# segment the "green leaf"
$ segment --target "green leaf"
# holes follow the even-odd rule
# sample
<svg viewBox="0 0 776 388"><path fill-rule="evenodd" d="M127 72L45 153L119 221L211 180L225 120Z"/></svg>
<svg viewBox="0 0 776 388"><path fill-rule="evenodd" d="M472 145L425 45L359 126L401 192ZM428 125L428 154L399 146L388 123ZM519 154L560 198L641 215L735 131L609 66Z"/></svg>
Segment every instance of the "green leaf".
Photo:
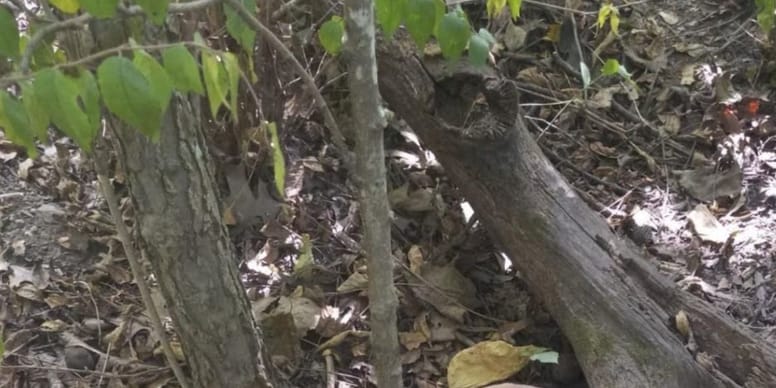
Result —
<svg viewBox="0 0 776 388"><path fill-rule="evenodd" d="M331 19L324 23L320 28L318 32L318 37L321 44L328 53L336 56L340 51L342 47L342 41L344 34L344 22L341 17L334 15Z"/></svg>
<svg viewBox="0 0 776 388"><path fill-rule="evenodd" d="M97 71L99 85L105 104L110 111L125 122L134 127L153 140L158 139L161 125L162 113L158 97L154 95L154 91L142 72L135 67L132 62L125 58L116 56L107 59L100 64Z"/></svg>
<svg viewBox="0 0 776 388"><path fill-rule="evenodd" d="M57 58L54 49L53 41L55 40L55 36L44 37L43 41L38 44L34 51L32 56L31 67L32 70L36 70L51 66L57 63ZM39 28L32 22L26 33L22 34L19 38L20 39L19 52L24 52L30 39L30 35L35 33ZM60 55L64 52L60 51Z"/></svg>
<svg viewBox="0 0 776 388"><path fill-rule="evenodd" d="M231 6L225 5L224 11L226 18L226 27L227 31L242 47L247 53L253 53L256 34L256 31L247 24ZM250 13L254 15L256 8L256 0L241 0L241 2Z"/></svg>
<svg viewBox="0 0 776 388"><path fill-rule="evenodd" d="M580 61L579 65L581 77L582 77L583 84L583 88L586 89L590 86L591 82L591 76L590 71L587 65L582 61Z"/></svg>
<svg viewBox="0 0 776 388"><path fill-rule="evenodd" d="M602 28L609 17L615 8L613 7L611 3L604 3L599 10L597 20L597 24L598 28Z"/></svg>
<svg viewBox="0 0 776 388"><path fill-rule="evenodd" d="M80 4L78 0L50 0L51 4L61 11L68 14L73 14L77 12L80 8Z"/></svg>
<svg viewBox="0 0 776 388"><path fill-rule="evenodd" d="M520 16L520 12L522 3L522 0L507 0L510 9L510 13L513 20L515 20Z"/></svg>
<svg viewBox="0 0 776 388"><path fill-rule="evenodd" d="M224 66L217 56L210 52L206 51L202 53L202 58L204 81L212 117L216 117L221 104L227 105L226 98L227 92L229 88L229 80L228 75Z"/></svg>
<svg viewBox="0 0 776 388"><path fill-rule="evenodd" d="M182 45L177 45L166 49L162 53L162 57L164 66L175 88L180 91L186 92L190 91L201 95L205 93L196 61L189 51Z"/></svg>
<svg viewBox="0 0 776 388"><path fill-rule="evenodd" d="M755 0L755 4L757 8L757 20L760 27L767 35L774 26L775 22L774 12L776 12L776 1L772 0Z"/></svg>
<svg viewBox="0 0 776 388"><path fill-rule="evenodd" d="M33 135L29 128L29 123L27 115L22 103L3 90L0 90L0 127L3 127L5 134L13 143L24 146L30 158L37 158L37 150L35 146Z"/></svg>
<svg viewBox="0 0 776 388"><path fill-rule="evenodd" d="M60 71L50 68L37 72L33 85L35 98L39 104L47 109L52 122L63 132L74 140L86 151L91 150L91 139L87 135L96 130L92 121L87 113L82 108L82 104L92 115L95 100L86 86L89 80L68 77Z"/></svg>
<svg viewBox="0 0 776 388"><path fill-rule="evenodd" d="M158 25L162 25L166 19L169 2L169 0L135 0L136 3L144 10L151 21Z"/></svg>
<svg viewBox="0 0 776 388"><path fill-rule="evenodd" d="M223 54L223 62L228 78L228 93L230 97L228 108L230 108L234 121L237 122L238 118L238 105L240 70L238 59L233 53L227 52Z"/></svg>
<svg viewBox="0 0 776 388"><path fill-rule="evenodd" d="M171 97L173 88L172 83L167 73L161 65L150 55L144 51L140 50L136 50L133 60L133 64L143 75L148 81L154 98L156 99L162 112L166 111Z"/></svg>
<svg viewBox="0 0 776 388"><path fill-rule="evenodd" d="M478 30L478 35L485 40L488 44L490 46L494 45L496 43L496 39L495 38L488 30L484 28L480 28L479 32Z"/></svg>
<svg viewBox="0 0 776 388"><path fill-rule="evenodd" d="M0 56L14 58L18 56L20 52L19 33L16 19L9 9L0 5Z"/></svg>
<svg viewBox="0 0 776 388"><path fill-rule="evenodd" d="M497 15L500 14L506 5L506 0L487 0L486 7L487 13L490 18L492 18Z"/></svg>
<svg viewBox="0 0 776 388"><path fill-rule="evenodd" d="M40 103L40 99L36 96L35 88L31 82L25 82L21 84L22 92L22 102L26 110L29 120L30 132L41 141L46 141L48 137L48 133L47 132L50 120L48 109Z"/></svg>
<svg viewBox="0 0 776 388"><path fill-rule="evenodd" d="M286 173L284 156L280 144L276 123L272 122L267 124L267 128L270 134L270 144L273 154L273 168L275 185L281 197L285 197L285 177Z"/></svg>
<svg viewBox="0 0 776 388"><path fill-rule="evenodd" d="M74 139L80 146L88 151L90 148L92 140L97 136L101 125L100 94L97 83L92 72L81 68L74 78L79 88L79 97L80 105L86 115L89 125L78 129L72 135Z"/></svg>
<svg viewBox="0 0 776 388"><path fill-rule="evenodd" d="M607 59L602 69L602 75L608 76L617 74L619 71L620 64L619 63L616 59Z"/></svg>
<svg viewBox="0 0 776 388"><path fill-rule="evenodd" d="M407 3L407 0L376 0L375 7L377 20L381 27L386 37L390 38L401 23Z"/></svg>
<svg viewBox="0 0 776 388"><path fill-rule="evenodd" d="M98 18L109 18L113 17L116 13L117 7L120 0L80 0L82 9L89 13Z"/></svg>
<svg viewBox="0 0 776 388"><path fill-rule="evenodd" d="M439 26L445 14L447 6L446 5L445 0L434 0L435 10L435 14L433 32L434 36L438 36Z"/></svg>
<svg viewBox="0 0 776 388"><path fill-rule="evenodd" d="M489 46L487 41L483 37L478 34L472 34L469 41L469 59L471 63L475 66L484 66L488 58L489 52Z"/></svg>
<svg viewBox="0 0 776 388"><path fill-rule="evenodd" d="M463 16L459 16L457 12L451 11L444 16L440 24L437 39L444 57L453 61L458 59L466 47L470 37L471 33L468 21Z"/></svg>
<svg viewBox="0 0 776 388"><path fill-rule="evenodd" d="M534 354L530 356L530 360L534 361L538 361L541 363L550 363L557 364L559 355L556 351L547 350L539 353Z"/></svg>
<svg viewBox="0 0 776 388"><path fill-rule="evenodd" d="M407 7L406 18L405 23L408 31L419 48L424 46L433 32L434 27L436 24L437 8L435 4L435 0L409 0Z"/></svg>

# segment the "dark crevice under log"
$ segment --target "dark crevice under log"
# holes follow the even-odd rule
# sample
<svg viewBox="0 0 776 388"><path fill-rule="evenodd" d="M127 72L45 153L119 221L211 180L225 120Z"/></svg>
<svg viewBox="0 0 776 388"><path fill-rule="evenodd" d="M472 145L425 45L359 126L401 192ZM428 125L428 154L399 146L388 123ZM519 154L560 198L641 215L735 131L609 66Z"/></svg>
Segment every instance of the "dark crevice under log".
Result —
<svg viewBox="0 0 776 388"><path fill-rule="evenodd" d="M545 305L571 343L588 381L594 387L655 387L776 386L776 350L713 306L680 290L656 272L639 251L613 234L604 221L583 202L547 160L524 125L518 112L517 93L510 83L490 76L477 76L471 72L438 76L417 58L413 44L398 38L379 46L380 92L389 106L410 125L439 159L453 182L459 186L496 243L510 256L523 274L530 289ZM680 334L673 329L669 319L681 310L687 312L698 347L698 354L688 351ZM482 91L488 103L476 102L473 90ZM708 355L714 361L712 365L696 361Z"/></svg>

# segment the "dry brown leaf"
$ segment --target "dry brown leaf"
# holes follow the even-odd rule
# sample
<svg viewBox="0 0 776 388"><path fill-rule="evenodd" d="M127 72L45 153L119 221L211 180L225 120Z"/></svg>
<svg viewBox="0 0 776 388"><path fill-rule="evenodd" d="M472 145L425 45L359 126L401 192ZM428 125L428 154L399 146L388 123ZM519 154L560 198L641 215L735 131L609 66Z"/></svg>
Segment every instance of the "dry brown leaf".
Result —
<svg viewBox="0 0 776 388"><path fill-rule="evenodd" d="M530 362L530 357L546 350L531 345L525 346L515 346L503 341L483 341L456 354L449 363L447 376L449 388L471 388L482 387L491 383L503 380L518 372Z"/></svg>
<svg viewBox="0 0 776 388"><path fill-rule="evenodd" d="M337 287L337 291L343 293L365 290L368 284L368 279L367 274L357 271L352 274L341 284Z"/></svg>
<svg viewBox="0 0 776 388"><path fill-rule="evenodd" d="M729 169L723 172L717 172L714 166L701 167L694 170L688 170L674 171L675 174L679 176L679 183L690 195L699 200L709 202L720 197L734 197L740 194L742 187L743 175L741 170L735 162Z"/></svg>
<svg viewBox="0 0 776 388"><path fill-rule="evenodd" d="M476 307L478 303L476 296L476 288L472 282L458 271L453 264L440 266L427 263L421 267L421 276L426 282L416 282L412 288L417 297L430 304L442 314L459 322L463 322L463 317L468 308Z"/></svg>

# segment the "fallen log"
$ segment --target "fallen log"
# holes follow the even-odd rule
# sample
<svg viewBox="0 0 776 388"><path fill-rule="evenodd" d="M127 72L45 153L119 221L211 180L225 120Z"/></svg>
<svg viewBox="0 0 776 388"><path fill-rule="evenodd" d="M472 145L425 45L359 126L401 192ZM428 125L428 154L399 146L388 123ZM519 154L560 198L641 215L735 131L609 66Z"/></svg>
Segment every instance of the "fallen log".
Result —
<svg viewBox="0 0 776 388"><path fill-rule="evenodd" d="M531 292L542 301L571 343L588 382L594 387L776 387L776 349L708 303L679 289L655 271L638 250L612 233L604 221L581 200L548 161L524 125L518 110L517 91L509 81L477 72L440 74L419 59L411 42L397 38L378 47L379 85L382 96L393 111L410 125L441 162L452 181L459 186L496 243L511 257L516 267L524 276ZM694 335L694 346L687 346L683 337L669 321L680 311L686 312ZM485 95L486 104L475 99Z"/></svg>

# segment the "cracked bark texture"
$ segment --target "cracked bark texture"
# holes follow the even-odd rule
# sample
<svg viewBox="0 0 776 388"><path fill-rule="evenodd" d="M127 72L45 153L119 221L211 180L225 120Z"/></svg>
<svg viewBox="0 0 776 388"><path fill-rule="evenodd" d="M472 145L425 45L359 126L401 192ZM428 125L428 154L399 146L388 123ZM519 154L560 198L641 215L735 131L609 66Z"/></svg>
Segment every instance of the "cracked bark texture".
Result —
<svg viewBox="0 0 776 388"><path fill-rule="evenodd" d="M155 144L137 130L110 116L107 120L119 161L127 177L134 211L138 244L150 263L179 337L194 387L270 387L279 380L263 345L260 328L255 324L247 297L239 279L232 245L222 219L219 197L211 160L204 137L198 98L174 94L162 123L159 141ZM90 30L97 43L96 51L126 43L129 33L125 21L119 20L96 20L90 23ZM152 41L168 33L146 23L146 34Z"/></svg>
<svg viewBox="0 0 776 388"><path fill-rule="evenodd" d="M252 317L250 306L237 273L232 245L221 219L220 202L198 114L186 98L175 96L163 122L159 144L154 144L136 130L111 119L117 143L120 147L120 159L128 179L140 244L151 265L180 338L195 387L269 387L265 365L271 365L268 357L261 358L262 350L261 334Z"/></svg>

